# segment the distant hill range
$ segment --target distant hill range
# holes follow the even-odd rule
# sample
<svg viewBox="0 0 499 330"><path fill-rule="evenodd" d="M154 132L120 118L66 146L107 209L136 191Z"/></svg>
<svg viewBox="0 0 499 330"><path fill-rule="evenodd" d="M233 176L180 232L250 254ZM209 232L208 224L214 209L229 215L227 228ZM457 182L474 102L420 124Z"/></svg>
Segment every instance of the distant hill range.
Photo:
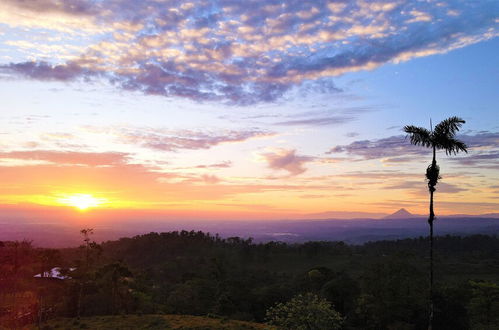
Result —
<svg viewBox="0 0 499 330"><path fill-rule="evenodd" d="M302 220L311 219L326 219L330 220L343 219L399 219L422 218L426 218L428 215L415 214L411 213L404 208L402 208L397 211L391 214L382 213L358 212L353 212L331 211L319 213L315 213L307 214ZM439 216L441 218L494 218L499 219L499 213L489 213L487 214L472 215L466 214L458 214Z"/></svg>
<svg viewBox="0 0 499 330"><path fill-rule="evenodd" d="M115 240L121 237L128 237L151 232L162 232L186 230L201 231L219 235L223 237L237 237L247 238L251 237L257 242L280 241L291 243L295 242L299 243L309 241L343 241L353 244L361 244L369 241L402 239L428 235L428 226L425 215L412 214L407 210L403 208L391 214L376 214L378 218L366 217L364 212L330 212L332 214L357 217L354 219L313 217L297 220L262 220L232 221L228 220L212 221L207 221L127 219L110 223L101 223L92 226L95 232L93 238L97 241ZM7 214L0 214L0 241L31 239L35 245L47 247L59 247L76 246L82 243L79 232L80 228L73 224L53 223L19 218L15 219ZM499 212L480 215L467 215L463 214L443 216L437 215L435 226L435 235L458 235L462 236L474 234L499 235Z"/></svg>
<svg viewBox="0 0 499 330"><path fill-rule="evenodd" d="M397 211L389 215L383 217L382 219L406 219L423 218L427 218L427 215L413 214L404 208L402 208ZM436 217L440 218L478 218L487 219L499 219L499 213L489 213L487 214L474 215L464 214L458 214L438 216Z"/></svg>
<svg viewBox="0 0 499 330"><path fill-rule="evenodd" d="M328 211L326 212L306 214L304 218L309 219L377 219L385 217L388 214L384 213L360 212L356 212L334 211Z"/></svg>
<svg viewBox="0 0 499 330"><path fill-rule="evenodd" d="M490 218L499 219L499 213L489 213L485 214L475 215L459 214L444 216L441 217L461 218L467 217L470 218Z"/></svg>

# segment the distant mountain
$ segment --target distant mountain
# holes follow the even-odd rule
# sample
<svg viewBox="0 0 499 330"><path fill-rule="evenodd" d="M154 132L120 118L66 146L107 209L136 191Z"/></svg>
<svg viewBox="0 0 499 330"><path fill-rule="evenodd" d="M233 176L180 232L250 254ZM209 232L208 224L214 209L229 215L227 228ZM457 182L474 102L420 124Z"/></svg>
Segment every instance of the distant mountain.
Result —
<svg viewBox="0 0 499 330"><path fill-rule="evenodd" d="M404 208L402 208L392 214L389 215L384 217L383 219L406 219L411 218L420 217L422 216L412 214Z"/></svg>

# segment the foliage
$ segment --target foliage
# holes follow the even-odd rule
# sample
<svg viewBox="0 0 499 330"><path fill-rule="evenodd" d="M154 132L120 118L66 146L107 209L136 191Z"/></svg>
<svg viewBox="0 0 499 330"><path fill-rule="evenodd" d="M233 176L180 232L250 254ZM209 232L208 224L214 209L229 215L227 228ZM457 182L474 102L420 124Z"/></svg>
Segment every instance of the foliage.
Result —
<svg viewBox="0 0 499 330"><path fill-rule="evenodd" d="M270 308L267 312L267 317L269 324L278 326L292 330L330 330L341 329L343 324L343 319L340 314L336 311L328 301L310 292L305 294L299 294L286 303L280 303L275 306Z"/></svg>
<svg viewBox="0 0 499 330"><path fill-rule="evenodd" d="M101 249L90 249L89 267L65 272L72 279L64 280L34 279L33 275L55 265L66 269L85 265L86 249L77 248L48 251L27 244L21 249L21 242L4 242L0 254L0 328L3 321L3 312L38 310L38 299L43 296L43 306L53 311L52 316L76 317L80 283L85 283L81 298L81 320L86 320L87 316L174 313L219 316L220 320L229 319L263 322L268 309L280 302L288 301L300 293L310 292L329 302L344 318L345 329L391 328L421 328L427 319L425 273L427 269L425 248L429 242L427 238L372 242L357 246L338 242L311 242L304 244L289 244L274 242L256 244L246 239L226 239L200 232L171 232L167 233L152 233L100 244ZM496 297L472 285L468 282L499 284L499 237L476 235L466 237L448 236L436 237L436 258L439 262L438 277L435 288L435 329L464 329L487 324L480 317L493 314ZM96 328L88 321L87 328ZM13 268L19 269L15 278Z"/></svg>
<svg viewBox="0 0 499 330"><path fill-rule="evenodd" d="M426 177L428 181L428 185L430 192L434 192L439 179L440 179L440 169L436 162L436 150L445 150L446 154L456 154L459 152L467 152L467 147L465 143L456 139L455 135L466 121L456 116L445 119L438 124L430 131L425 128L408 125L404 127L404 131L409 135L411 144L425 147L433 149L433 158L432 162L428 167L426 171Z"/></svg>
<svg viewBox="0 0 499 330"><path fill-rule="evenodd" d="M472 297L469 303L469 307L471 320L474 329L499 329L499 286L495 283L470 281L472 289Z"/></svg>
<svg viewBox="0 0 499 330"><path fill-rule="evenodd" d="M445 150L447 154L456 154L461 151L467 152L467 145L460 141L455 139L455 135L465 121L463 119L454 116L446 119L437 124L434 129L430 131L425 128L408 125L404 127L404 131L409 134L411 143L415 145L420 145L425 147Z"/></svg>
<svg viewBox="0 0 499 330"><path fill-rule="evenodd" d="M83 329L116 330L114 329L147 329L152 330L175 329L182 329L187 330L191 329L220 330L251 330L262 329L273 330L261 324L222 319L223 318L213 318L193 316L179 315L123 315L121 316L105 316L83 317L79 321L69 318L61 318L55 319L47 323L43 329L51 330L60 329L70 330Z"/></svg>
<svg viewBox="0 0 499 330"><path fill-rule="evenodd" d="M392 258L373 264L365 270L363 277L363 293L359 298L356 312L357 322L359 325L364 324L366 329L375 329L398 328L402 327L402 325L419 328L423 327L426 321L425 298L425 278L421 271L399 258Z"/></svg>

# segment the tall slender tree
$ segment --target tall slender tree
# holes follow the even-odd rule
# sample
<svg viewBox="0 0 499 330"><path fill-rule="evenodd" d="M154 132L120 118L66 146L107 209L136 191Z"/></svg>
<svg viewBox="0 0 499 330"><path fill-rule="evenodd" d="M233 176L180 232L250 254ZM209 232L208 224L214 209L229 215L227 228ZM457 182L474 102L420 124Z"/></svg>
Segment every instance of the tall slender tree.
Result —
<svg viewBox="0 0 499 330"><path fill-rule="evenodd" d="M440 169L436 161L436 150L445 150L447 155L457 154L459 151L467 152L467 145L454 137L465 122L463 119L454 116L444 120L429 130L425 128L409 125L404 127L404 131L409 135L411 144L420 145L424 147L431 148L433 155L432 162L428 167L426 171L426 178L428 182L428 187L430 195L429 212L429 216L428 221L430 229L429 237L430 239L430 295L429 318L429 324L428 329L432 329L434 312L433 281L434 276L433 271L433 222L435 221L434 204L434 193L439 179L441 179L439 174Z"/></svg>

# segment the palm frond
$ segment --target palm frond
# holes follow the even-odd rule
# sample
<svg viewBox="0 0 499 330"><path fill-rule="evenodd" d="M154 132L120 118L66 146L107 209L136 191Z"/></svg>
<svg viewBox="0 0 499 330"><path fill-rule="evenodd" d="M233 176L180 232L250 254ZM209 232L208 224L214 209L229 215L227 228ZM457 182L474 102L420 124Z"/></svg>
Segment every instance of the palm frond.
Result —
<svg viewBox="0 0 499 330"><path fill-rule="evenodd" d="M459 140L452 137L446 137L448 138L439 137L441 138L435 140L435 145L437 149L444 149L447 155L454 154L456 154L460 152L464 152L467 153L467 145L463 142Z"/></svg>
<svg viewBox="0 0 499 330"><path fill-rule="evenodd" d="M446 136L450 138L452 138L455 134L465 122L462 118L455 116L446 119L440 122L440 123L436 125L434 130L433 131L435 136Z"/></svg>
<svg viewBox="0 0 499 330"><path fill-rule="evenodd" d="M430 131L425 128L413 126L414 125L408 125L404 127L404 131L409 135L411 144L416 145L421 145L427 147L431 147L432 145L432 135Z"/></svg>

